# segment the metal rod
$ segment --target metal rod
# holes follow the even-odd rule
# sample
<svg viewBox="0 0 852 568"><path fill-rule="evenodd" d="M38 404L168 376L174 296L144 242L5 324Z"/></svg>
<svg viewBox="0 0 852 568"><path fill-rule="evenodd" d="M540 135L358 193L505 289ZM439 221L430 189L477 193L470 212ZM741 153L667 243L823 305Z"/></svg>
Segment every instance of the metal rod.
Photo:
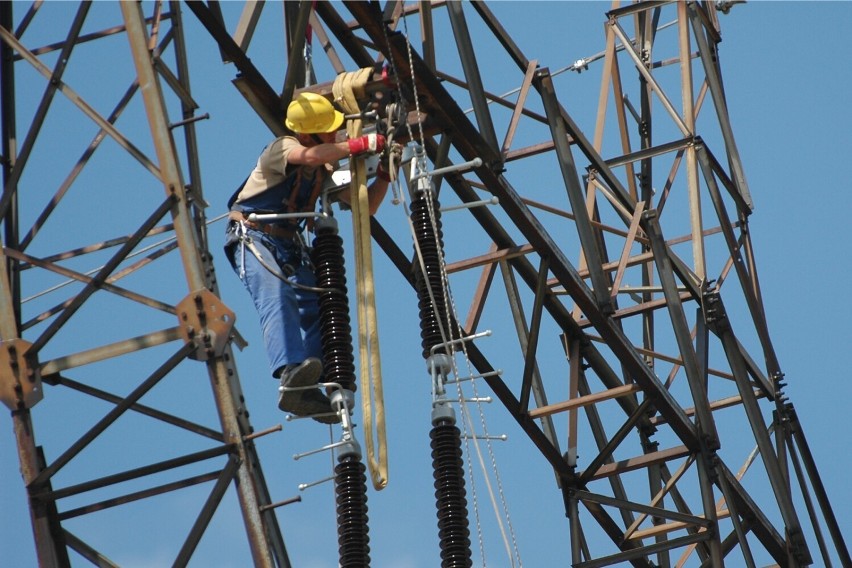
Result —
<svg viewBox="0 0 852 568"><path fill-rule="evenodd" d="M328 215L323 212L295 212L293 213L261 214L252 213L248 216L248 220L254 222L264 222L277 221L291 219L306 218L325 217Z"/></svg>
<svg viewBox="0 0 852 568"><path fill-rule="evenodd" d="M55 490L34 493L34 497L41 499L57 500L101 488L169 470L214 458L229 453L233 447L229 445L223 445L206 450L149 465L85 482L76 485Z"/></svg>
<svg viewBox="0 0 852 568"><path fill-rule="evenodd" d="M506 441L508 438L508 436L504 434L502 435L489 435L467 434L462 434L461 438L468 439L474 439L481 440L479 439L489 440L493 440Z"/></svg>
<svg viewBox="0 0 852 568"><path fill-rule="evenodd" d="M475 334L458 339L448 341L444 343L433 346L430 350L431 354L434 354L435 350L442 347L449 347L449 346L461 343L469 342L482 337L486 337L492 334L492 330L485 330L485 331Z"/></svg>
<svg viewBox="0 0 852 568"><path fill-rule="evenodd" d="M279 424L272 427L247 435L243 437L243 441L247 441L256 439L260 437L268 435L273 433L282 431L283 427L281 424Z"/></svg>
<svg viewBox="0 0 852 568"><path fill-rule="evenodd" d="M435 169L434 170L413 176L409 181L414 181L421 178L439 176L445 174L469 169L470 168L477 168L481 166L483 162L480 158L474 158L474 159L461 163Z"/></svg>
<svg viewBox="0 0 852 568"><path fill-rule="evenodd" d="M192 117L187 118L183 120L172 123L169 124L169 129L173 129L182 126L191 124L198 121L210 119L209 113L204 113L204 114Z"/></svg>
<svg viewBox="0 0 852 568"><path fill-rule="evenodd" d="M486 200L482 200L478 201L465 203L458 205L443 207L441 209L441 213L446 212L458 210L463 209L470 209L476 207L487 205L495 205L499 204L499 200L496 196Z"/></svg>
<svg viewBox="0 0 852 568"><path fill-rule="evenodd" d="M291 504L302 501L302 496L297 496L292 498L288 499L262 506L260 509L262 512Z"/></svg>
<svg viewBox="0 0 852 568"><path fill-rule="evenodd" d="M98 511L150 497L181 489L216 479L220 474L222 470L217 470L212 472L192 477L145 490L131 493L120 497L105 500L81 507L65 511L58 515L59 520L65 520Z"/></svg>
<svg viewBox="0 0 852 568"><path fill-rule="evenodd" d="M456 43L465 76L468 83L468 90L473 105L478 126L482 136L495 153L499 150L495 129L484 93L484 89L471 39L464 14L464 3L456 2L447 2L447 9L453 33L456 39Z"/></svg>
<svg viewBox="0 0 852 568"><path fill-rule="evenodd" d="M313 482L299 484L298 487L299 490L302 491L311 487L313 487L329 481L333 481L335 478L334 476L330 476Z"/></svg>
<svg viewBox="0 0 852 568"><path fill-rule="evenodd" d="M351 443L347 440L343 440L341 441L329 444L320 448L301 453L296 454L292 455L294 460L298 460L305 457L333 449Z"/></svg>
<svg viewBox="0 0 852 568"><path fill-rule="evenodd" d="M448 379L445 384L451 384L458 383L470 380L474 380L480 378L484 378L502 375L503 371L500 369L491 372L473 375L468 376L455 379Z"/></svg>
<svg viewBox="0 0 852 568"><path fill-rule="evenodd" d="M161 219L171 210L175 203L173 195L168 195L134 234L113 256L98 273L73 299L65 309L37 339L33 342L32 353L36 354L61 328L99 287L126 257L157 223Z"/></svg>

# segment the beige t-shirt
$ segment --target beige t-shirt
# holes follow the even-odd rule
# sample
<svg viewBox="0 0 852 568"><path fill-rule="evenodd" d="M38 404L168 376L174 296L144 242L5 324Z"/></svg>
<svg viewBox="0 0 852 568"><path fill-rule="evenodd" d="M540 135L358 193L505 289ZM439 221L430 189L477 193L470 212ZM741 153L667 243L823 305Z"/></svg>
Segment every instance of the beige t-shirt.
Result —
<svg viewBox="0 0 852 568"><path fill-rule="evenodd" d="M288 171L288 156L291 150L301 146L297 138L290 136L284 136L278 138L268 145L261 154L255 166L237 197L236 203L241 203L260 194L267 189L283 182L288 174L292 173L292 168L298 167L302 168L302 175L308 179L313 179L317 168L303 165L292 165ZM325 165L326 172L334 171L331 165Z"/></svg>

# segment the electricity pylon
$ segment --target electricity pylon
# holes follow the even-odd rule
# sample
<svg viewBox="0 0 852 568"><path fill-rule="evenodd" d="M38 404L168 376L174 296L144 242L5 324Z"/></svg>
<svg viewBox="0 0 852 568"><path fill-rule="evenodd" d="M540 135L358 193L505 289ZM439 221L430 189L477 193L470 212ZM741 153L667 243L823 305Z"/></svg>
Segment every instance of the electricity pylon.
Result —
<svg viewBox="0 0 852 568"><path fill-rule="evenodd" d="M232 83L273 134L283 134L283 103L303 87L329 96L335 74L386 63L387 89L408 112L410 139L424 149L435 169L479 159L482 165L442 176L445 192L472 206L462 222L469 239L464 249L448 237L446 248L466 256L445 266L448 276L480 269L466 320L455 321L467 337L486 325L516 336L522 354L513 379L496 372L508 355L479 341L468 341L464 354L526 437L551 465L564 510L573 566L704 564L806 566L831 557L848 566L849 555L793 406L784 393L784 377L765 319L748 223L753 201L727 109L718 52L721 3L648 1L607 10L601 51L562 70L545 69L523 52L486 3L285 2L283 30L259 26L265 3L247 2L235 23L216 2L81 3L60 28L68 32L51 43L27 43L50 4L1 3L0 10L4 188L0 200L4 259L0 281L0 393L12 416L40 564L67 566L70 550L96 564L112 565L106 550L71 529L72 519L196 486L206 488L174 564L187 564L224 495L235 488L255 566L290 565L260 463L241 388L231 346L241 340L226 302L220 300L209 247L196 124L198 119L185 26L199 24L237 74ZM80 479L73 466L93 458L99 439L127 437L127 420L152 437L145 452L134 452L94 479ZM580 121L562 95L556 75L566 71L601 72L595 120ZM257 44L287 46L285 83L279 92L247 54ZM205 370L209 385L193 384L220 424L212 429L198 407L169 400L170 383L191 381ZM374 219L372 237L409 282L412 252ZM68 431L51 435L50 453L40 447L40 419L48 413L69 412ZM125 89L109 93L94 78L106 68L127 73ZM496 95L492 77L481 72L485 58L501 65L501 80L518 88ZM82 116L89 130L58 122L50 109L64 105ZM175 457L164 436L191 436L193 450ZM134 121L147 127L144 140L131 138L119 125ZM85 27L93 11L112 14L101 28ZM307 58L309 29L325 55ZM18 89L40 79L40 98ZM494 290L500 281L506 290L509 314ZM757 495L748 489L750 477L769 489ZM50 166L48 182L29 173ZM450 57L437 48L450 42L456 49ZM470 34L473 18L487 38ZM87 61L71 78L75 61ZM40 154L53 143L62 151ZM746 437L754 451L741 452Z"/></svg>

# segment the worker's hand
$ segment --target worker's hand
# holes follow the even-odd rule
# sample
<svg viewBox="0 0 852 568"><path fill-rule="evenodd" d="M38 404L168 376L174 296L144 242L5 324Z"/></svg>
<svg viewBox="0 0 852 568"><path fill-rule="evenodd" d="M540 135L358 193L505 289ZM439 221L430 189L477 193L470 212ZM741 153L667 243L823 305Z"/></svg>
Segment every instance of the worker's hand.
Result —
<svg viewBox="0 0 852 568"><path fill-rule="evenodd" d="M393 143L387 146L381 156L376 172L377 177L385 181L391 181L391 173L397 171L401 162L402 152L402 146L397 143Z"/></svg>
<svg viewBox="0 0 852 568"><path fill-rule="evenodd" d="M380 134L372 133L348 140L349 149L350 155L355 156L368 152L371 153L380 153L385 148L386 138Z"/></svg>

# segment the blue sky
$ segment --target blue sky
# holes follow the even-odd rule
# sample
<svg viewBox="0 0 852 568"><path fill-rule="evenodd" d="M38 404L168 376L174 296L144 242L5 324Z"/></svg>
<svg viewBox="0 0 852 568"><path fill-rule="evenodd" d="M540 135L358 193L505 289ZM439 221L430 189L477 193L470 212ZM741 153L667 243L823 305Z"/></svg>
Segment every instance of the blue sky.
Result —
<svg viewBox="0 0 852 568"><path fill-rule="evenodd" d="M844 479L852 463L846 403L852 396L852 385L845 359L852 308L843 298L852 263L845 226L852 207L852 184L844 170L852 143L852 111L848 106L852 69L845 57L852 18L852 2L766 2L756 1L735 6L729 15L722 15L721 65L733 127L755 205L750 224L769 327L788 385L785 392L796 408L843 531L852 532L852 502ZM438 563L428 439L429 404L428 381L420 355L415 296L385 259L377 258L379 323L388 409L391 484L385 491L369 493L371 552L374 567L425 568ZM185 9L194 96L212 119L198 123L201 163L209 219L222 213L232 188L241 181L270 136L231 84L234 68L220 64L216 48L189 11ZM335 567L337 560L332 488L327 484L299 493L297 485L327 476L329 456L312 456L294 462L292 455L328 443L328 430L311 422L284 423L284 430L257 443L274 500L301 494L303 501L280 509L278 516L294 565L309 568ZM558 491L543 460L497 402L485 410L490 434L508 434L509 440L492 444L501 478L491 482L502 491L523 564L534 567L562 564L569 553L568 528ZM495 2L491 8L526 55L554 71L603 50L604 2ZM151 509L138 508L146 534L129 534L122 526L122 513L114 510L75 520L74 530L98 534L123 566L142 567L169 564L187 528L185 509L196 506L199 493L188 491L151 501ZM251 302L220 253L222 224L211 227L211 244L224 302L237 313L239 329L251 345L236 357L254 428L259 430L283 421L275 406L275 385L270 379ZM0 418L0 555L5 566L24 567L36 564L10 418ZM226 498L192 565L211 567L238 566L247 553L241 520L232 494ZM561 74L556 85L564 105L590 135L601 69L592 65L588 72ZM36 435L54 456L64 448L62 431L80 424L89 424L85 406L58 409L47 399L36 408ZM54 186L83 148L72 128L38 147L60 165L32 172ZM100 99L99 82L132 72L117 56L114 64L101 66L96 77L69 69L68 83L106 114L115 100ZM487 564L497 567L509 566L482 481L476 484ZM127 435L104 442L103 455L119 469L124 450L144 454L149 438ZM471 224L446 220L449 261L486 251L460 243ZM377 218L404 243L407 228L400 208L386 202ZM276 88L283 82L284 63L259 50L250 55ZM41 27L46 43L61 40L72 4L47 3L44 19L62 16L61 32ZM498 63L480 55L487 88L498 93L518 85L498 76ZM161 404L207 408L210 395L197 387L165 400ZM124 210L149 201L130 176L120 195ZM473 272L452 280L462 316L466 313L465 298L479 274ZM495 331L495 344L514 334L509 317L483 322ZM106 2L95 5L100 22L118 23L118 7ZM72 122L73 108L59 100L49 120ZM146 126L129 120L118 124L137 141L147 136ZM109 312L94 313L93 335L109 328ZM539 170L513 172L515 184L544 175ZM75 239L97 233L102 225L75 226ZM31 84L39 96L44 85L23 71L18 81ZM104 182L85 176L75 185L96 188ZM168 274L160 274L150 284L168 289ZM225 3L226 14L232 16L237 3ZM477 562L480 548L475 533L472 538ZM18 18L28 4L15 3ZM109 159L120 153L104 146ZM342 217L344 239L351 233Z"/></svg>

